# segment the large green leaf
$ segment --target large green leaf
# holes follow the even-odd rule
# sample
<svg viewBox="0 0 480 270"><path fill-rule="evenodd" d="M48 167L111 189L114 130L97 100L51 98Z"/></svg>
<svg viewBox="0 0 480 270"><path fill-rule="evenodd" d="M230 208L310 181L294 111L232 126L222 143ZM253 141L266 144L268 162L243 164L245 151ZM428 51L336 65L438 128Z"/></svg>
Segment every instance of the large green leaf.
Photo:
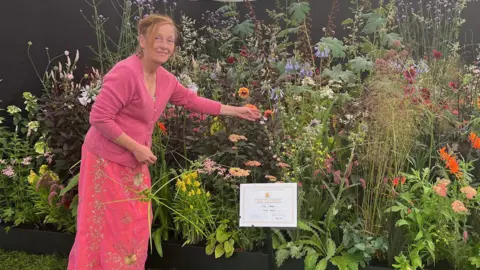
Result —
<svg viewBox="0 0 480 270"><path fill-rule="evenodd" d="M162 228L158 228L153 234L153 238L156 250L160 257L163 257L163 250L161 240Z"/></svg>
<svg viewBox="0 0 480 270"><path fill-rule="evenodd" d="M228 240L230 241L225 241L224 244L225 253L225 257L228 258L232 256L234 252L234 240L232 239Z"/></svg>
<svg viewBox="0 0 480 270"><path fill-rule="evenodd" d="M70 190L78 185L79 177L79 173L72 178L70 180L67 186L60 192L60 196L63 196L66 192L70 191Z"/></svg>
<svg viewBox="0 0 480 270"><path fill-rule="evenodd" d="M334 241L330 238L328 238L327 241L327 251L326 258L329 259L335 255L336 249L336 245Z"/></svg>
<svg viewBox="0 0 480 270"><path fill-rule="evenodd" d="M237 25L233 28L233 34L243 38L252 33L253 33L254 29L254 25L252 21L250 20L246 20L241 23Z"/></svg>
<svg viewBox="0 0 480 270"><path fill-rule="evenodd" d="M358 73L362 72L363 71L369 71L373 69L374 65L374 63L373 62L366 59L367 58L357 56L349 61L350 68L353 72Z"/></svg>
<svg viewBox="0 0 480 270"><path fill-rule="evenodd" d="M364 18L368 18L363 30L364 33L369 34L375 33L378 29L384 27L386 24L387 20L380 15L375 13L364 14Z"/></svg>
<svg viewBox="0 0 480 270"><path fill-rule="evenodd" d="M329 49L332 56L332 57L337 58L341 58L345 57L345 52L346 48L341 40L335 39L337 38L327 37L323 37L316 45L320 48L327 48Z"/></svg>
<svg viewBox="0 0 480 270"><path fill-rule="evenodd" d="M304 269L307 270L314 270L317 264L317 262L319 255L318 253L312 253L314 252L310 253L306 256L304 261L305 267Z"/></svg>
<svg viewBox="0 0 480 270"><path fill-rule="evenodd" d="M397 40L401 41L402 39L400 35L396 33L386 33L388 34L383 34L381 37L381 41L384 46L392 46L393 42Z"/></svg>
<svg viewBox="0 0 480 270"><path fill-rule="evenodd" d="M295 2L291 4L289 8L289 14L291 15L291 19L298 22L304 21L306 18L306 17L310 10L310 7L308 2Z"/></svg>
<svg viewBox="0 0 480 270"><path fill-rule="evenodd" d="M222 244L218 244L215 249L215 258L218 258L222 256L225 252L224 245Z"/></svg>
<svg viewBox="0 0 480 270"><path fill-rule="evenodd" d="M322 259L321 259L319 263L317 265L315 269L316 270L324 270L328 267L327 266L328 261L324 258Z"/></svg>
<svg viewBox="0 0 480 270"><path fill-rule="evenodd" d="M215 250L215 244L213 243L214 244L210 244L206 246L206 254L208 255L212 255Z"/></svg>
<svg viewBox="0 0 480 270"><path fill-rule="evenodd" d="M336 65L338 66L333 67L333 70L327 69L322 73L325 75L329 77L334 80L340 80L344 82L349 83L354 82L355 78L356 78L355 74L351 71L349 70L343 71L342 68L341 64Z"/></svg>

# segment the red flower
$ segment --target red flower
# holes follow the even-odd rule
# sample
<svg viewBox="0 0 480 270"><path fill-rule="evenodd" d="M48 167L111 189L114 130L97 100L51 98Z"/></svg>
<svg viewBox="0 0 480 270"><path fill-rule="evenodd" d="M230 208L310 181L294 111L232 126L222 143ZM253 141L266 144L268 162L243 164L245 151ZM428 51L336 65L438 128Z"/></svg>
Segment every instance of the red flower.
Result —
<svg viewBox="0 0 480 270"><path fill-rule="evenodd" d="M236 62L237 61L235 57L231 56L227 58L226 61L227 63L232 64Z"/></svg>
<svg viewBox="0 0 480 270"><path fill-rule="evenodd" d="M168 133L167 132L166 128L163 123L159 122L157 123L159 124L157 124L159 128L162 132L164 134Z"/></svg>
<svg viewBox="0 0 480 270"><path fill-rule="evenodd" d="M416 90L414 86L408 86L404 87L404 93L405 95L409 95L413 94Z"/></svg>
<svg viewBox="0 0 480 270"><path fill-rule="evenodd" d="M416 71L414 67L411 67L405 71L404 74L405 79L409 82L407 83L413 84L416 76Z"/></svg>
<svg viewBox="0 0 480 270"><path fill-rule="evenodd" d="M398 178L394 178L392 181L393 187L396 187L399 183L399 178L397 177Z"/></svg>
<svg viewBox="0 0 480 270"><path fill-rule="evenodd" d="M429 89L425 87L420 90L420 94L423 100L425 101L429 101L431 96L431 94L429 90Z"/></svg>
<svg viewBox="0 0 480 270"><path fill-rule="evenodd" d="M455 92L458 88L458 83L454 82L450 82L449 85Z"/></svg>
<svg viewBox="0 0 480 270"><path fill-rule="evenodd" d="M271 110L267 110L265 111L264 112L264 117L267 118L268 118L268 117L273 115L273 111Z"/></svg>
<svg viewBox="0 0 480 270"><path fill-rule="evenodd" d="M436 59L440 59L442 56L442 52L438 51L434 49L433 52L433 57Z"/></svg>
<svg viewBox="0 0 480 270"><path fill-rule="evenodd" d="M243 46L240 52L240 55L244 57L248 57L249 55L247 51L247 48L244 46Z"/></svg>

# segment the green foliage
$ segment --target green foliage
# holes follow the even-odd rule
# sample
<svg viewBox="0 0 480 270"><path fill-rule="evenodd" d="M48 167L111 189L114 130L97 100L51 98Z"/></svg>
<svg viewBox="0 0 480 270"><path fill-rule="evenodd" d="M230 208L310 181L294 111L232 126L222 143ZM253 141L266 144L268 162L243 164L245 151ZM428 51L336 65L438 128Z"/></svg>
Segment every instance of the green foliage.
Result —
<svg viewBox="0 0 480 270"><path fill-rule="evenodd" d="M324 71L324 75L329 77L333 80L339 80L345 83L349 84L353 83L356 79L355 75L352 71L348 70L343 70L342 65L338 64L331 69L327 69Z"/></svg>
<svg viewBox="0 0 480 270"><path fill-rule="evenodd" d="M350 69L355 73L359 73L363 71L370 71L373 69L374 65L374 63L370 61L363 57L356 57L353 59L349 60Z"/></svg>
<svg viewBox="0 0 480 270"><path fill-rule="evenodd" d="M332 57L337 58L343 58L346 56L345 52L346 48L341 40L335 39L337 38L327 37L322 37L319 43L315 44L320 48L327 48L331 51Z"/></svg>
<svg viewBox="0 0 480 270"><path fill-rule="evenodd" d="M233 34L239 36L240 38L244 38L249 35L253 33L254 29L254 25L252 21L250 20L246 20L241 23L237 25L233 28Z"/></svg>
<svg viewBox="0 0 480 270"><path fill-rule="evenodd" d="M206 254L211 255L215 252L215 258L218 258L224 255L227 259L232 256L234 252L235 239L238 239L238 231L229 231L228 224L231 222L228 220L222 220L214 233L211 234L207 239Z"/></svg>
<svg viewBox="0 0 480 270"><path fill-rule="evenodd" d="M310 11L310 7L308 2L293 2L290 6L288 10L290 15L291 15L291 19L297 22L302 22L306 19L307 15Z"/></svg>
<svg viewBox="0 0 480 270"><path fill-rule="evenodd" d="M362 31L366 34L371 34L375 33L380 29L385 27L386 25L387 20L379 14L375 13L367 13L369 14L364 14L363 18L367 19L366 23Z"/></svg>

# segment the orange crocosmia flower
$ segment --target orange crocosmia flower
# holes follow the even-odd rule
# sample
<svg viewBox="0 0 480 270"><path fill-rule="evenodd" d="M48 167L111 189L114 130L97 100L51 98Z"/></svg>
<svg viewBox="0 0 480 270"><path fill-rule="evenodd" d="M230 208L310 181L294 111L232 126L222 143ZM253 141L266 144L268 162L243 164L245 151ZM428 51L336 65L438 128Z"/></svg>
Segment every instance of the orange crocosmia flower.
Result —
<svg viewBox="0 0 480 270"><path fill-rule="evenodd" d="M476 149L480 149L480 137L478 137L475 133L471 132L469 136L469 140L471 143L472 147Z"/></svg>
<svg viewBox="0 0 480 270"><path fill-rule="evenodd" d="M264 117L268 118L269 116L273 115L273 111L271 110L268 110L264 111Z"/></svg>
<svg viewBox="0 0 480 270"><path fill-rule="evenodd" d="M402 185L406 183L406 178L407 177L403 176L401 178L401 183Z"/></svg>
<svg viewBox="0 0 480 270"><path fill-rule="evenodd" d="M256 109L258 108L254 105L250 104L246 104L245 107L252 109Z"/></svg>
<svg viewBox="0 0 480 270"><path fill-rule="evenodd" d="M470 131L469 140L472 144L475 140L476 140L477 136L475 133L471 132Z"/></svg>
<svg viewBox="0 0 480 270"><path fill-rule="evenodd" d="M249 97L249 89L244 87L243 87L239 89L238 93L241 98L245 98L244 99Z"/></svg>
<svg viewBox="0 0 480 270"><path fill-rule="evenodd" d="M448 159L449 155L446 151L446 147L444 147L439 150L439 151L441 159L445 161L446 160Z"/></svg>
<svg viewBox="0 0 480 270"><path fill-rule="evenodd" d="M450 169L450 170L453 174L457 174L459 171L459 166L457 162L454 157L450 157L447 162L446 167L446 168Z"/></svg>
<svg viewBox="0 0 480 270"><path fill-rule="evenodd" d="M165 127L163 123L159 122L157 123L159 124L157 124L160 130L165 134L167 133L166 127Z"/></svg>

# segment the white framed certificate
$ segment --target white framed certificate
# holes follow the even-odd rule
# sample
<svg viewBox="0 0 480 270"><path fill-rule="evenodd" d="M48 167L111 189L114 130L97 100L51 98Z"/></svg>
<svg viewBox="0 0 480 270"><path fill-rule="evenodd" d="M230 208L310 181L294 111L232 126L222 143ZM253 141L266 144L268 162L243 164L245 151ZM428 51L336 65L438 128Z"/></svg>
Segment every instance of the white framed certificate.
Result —
<svg viewBox="0 0 480 270"><path fill-rule="evenodd" d="M240 227L260 227L283 228L292 228L297 227L297 183L268 183L264 184L240 184Z"/></svg>

